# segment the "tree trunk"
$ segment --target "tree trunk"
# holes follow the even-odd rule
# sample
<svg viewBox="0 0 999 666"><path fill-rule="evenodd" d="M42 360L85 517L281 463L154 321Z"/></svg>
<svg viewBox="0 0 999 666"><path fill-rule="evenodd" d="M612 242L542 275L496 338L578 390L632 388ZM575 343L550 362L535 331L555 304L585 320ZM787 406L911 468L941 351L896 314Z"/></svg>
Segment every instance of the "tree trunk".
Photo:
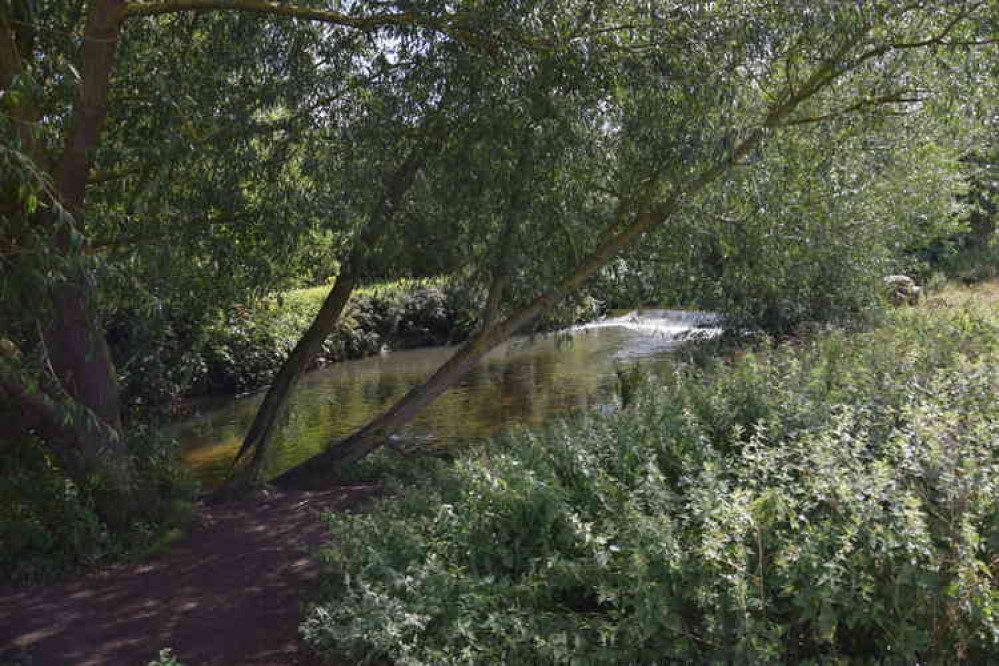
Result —
<svg viewBox="0 0 999 666"><path fill-rule="evenodd" d="M722 176L760 143L767 131L761 128L750 133L727 158L708 168L684 187L675 189L671 197L660 203L646 203L637 214L622 208L617 215L627 221L617 226L621 231L607 239L562 282L512 314L499 324L483 330L468 342L424 383L412 389L389 410L341 442L333 444L324 452L286 471L272 481L279 486L309 486L321 481L324 477L360 460L387 443L390 431L409 422L472 369L487 353L509 338L526 324L558 303L562 298L578 289L612 259L647 232L665 223L675 211L682 197L697 193ZM787 115L802 98L798 98L793 105L788 102L767 117L767 123L774 123Z"/></svg>
<svg viewBox="0 0 999 666"><path fill-rule="evenodd" d="M510 315L507 319L478 333L460 349L424 383L414 388L385 413L349 437L318 455L276 477L272 482L281 486L298 486L314 484L326 474L358 461L386 443L389 431L407 423L466 374L490 351L506 340L526 324L555 305L565 296L578 288L621 250L658 223L665 220L675 207L675 199L665 206L658 214L641 214L628 229L607 241L577 270L560 284Z"/></svg>
<svg viewBox="0 0 999 666"><path fill-rule="evenodd" d="M271 448L280 422L286 412L288 399L301 376L311 365L323 342L333 330L368 259L379 239L388 229L402 206L404 198L426 160L427 145L414 148L401 165L385 178L383 192L334 286L312 324L281 369L270 388L233 463L234 472L219 494L220 497L231 496L261 482L264 464ZM249 463L239 467L239 462L253 450Z"/></svg>
<svg viewBox="0 0 999 666"><path fill-rule="evenodd" d="M346 439L332 446L324 452L288 470L271 481L275 484L284 487L300 487L313 485L322 481L323 477L362 459L386 443L389 431L409 422L472 369L486 354L511 336L524 325L559 301L569 291L559 287L538 298L531 304L519 310L502 322L477 334L460 349L424 383L414 388L385 413ZM587 277L600 267L596 266ZM578 282L582 282L586 277L581 277Z"/></svg>
<svg viewBox="0 0 999 666"><path fill-rule="evenodd" d="M56 251L68 260L65 276L49 292L51 315L42 335L51 368L65 392L80 407L72 409L85 417L75 421L80 430L74 437L65 436L51 442L73 480L82 487L93 488L97 512L113 527L124 527L134 513L143 509L135 479L134 468L121 432L120 400L116 374L102 328L94 313L86 269L75 261L82 255L84 232L85 195L93 156L99 143L107 114L108 93L120 31L119 16L125 0L98 0L91 5L86 23L80 61L80 92L74 106L65 147L54 167L53 180L56 195L65 212L50 208L36 219L52 233ZM59 450L67 446L75 448L76 463L69 460L74 457ZM97 419L100 427L86 427L80 424L91 421L90 414Z"/></svg>
<svg viewBox="0 0 999 666"><path fill-rule="evenodd" d="M239 492L260 482L264 463L279 424L287 408L288 399L302 375L306 372L321 349L324 341L333 330L348 302L356 283L356 277L348 270L340 274L308 330L299 341L273 381L233 463L234 471L222 492L223 495ZM248 462L239 467L241 460L245 455L250 455Z"/></svg>

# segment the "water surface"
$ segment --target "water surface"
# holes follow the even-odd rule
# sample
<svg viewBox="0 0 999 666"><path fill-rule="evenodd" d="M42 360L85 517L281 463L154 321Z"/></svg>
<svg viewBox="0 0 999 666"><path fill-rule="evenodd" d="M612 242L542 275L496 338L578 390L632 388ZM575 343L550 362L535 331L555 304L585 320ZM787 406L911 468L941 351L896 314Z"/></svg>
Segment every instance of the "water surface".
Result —
<svg viewBox="0 0 999 666"><path fill-rule="evenodd" d="M583 409L605 408L616 403L616 368L640 363L649 373L660 374L670 369L671 354L685 334L697 326L711 325L709 316L658 310L632 313L558 333L513 339L489 354L471 373L398 433L401 442L426 442L436 446L457 447L515 424L538 425L554 417ZM394 352L360 360L342 362L304 376L292 397L287 423L281 429L269 471L272 476L304 460L367 423L427 377L455 352L453 346ZM263 397L262 393L206 410L176 427L175 433L182 443L184 462L207 488L217 485L222 479ZM718 329L700 329L700 334L712 334Z"/></svg>

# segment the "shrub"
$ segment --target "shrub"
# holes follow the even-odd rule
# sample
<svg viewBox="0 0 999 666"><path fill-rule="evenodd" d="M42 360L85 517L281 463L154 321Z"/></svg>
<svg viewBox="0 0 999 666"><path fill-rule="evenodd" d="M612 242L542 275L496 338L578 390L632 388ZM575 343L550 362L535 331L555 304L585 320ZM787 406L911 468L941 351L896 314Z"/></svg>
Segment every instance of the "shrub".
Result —
<svg viewBox="0 0 999 666"><path fill-rule="evenodd" d="M893 312L890 325L852 338L838 333L811 343L745 353L702 369L681 370L665 385L647 388L634 407L609 415L592 414L540 431L511 434L450 466L441 464L369 513L329 517L336 544L321 553L325 565L320 600L308 612L300 631L314 649L360 663L437 664L504 663L628 664L647 663L985 663L999 648L999 449L999 408L993 396L999 373L999 324L986 311L957 310Z"/></svg>
<svg viewBox="0 0 999 666"><path fill-rule="evenodd" d="M168 314L161 310L116 312L109 323L108 334L130 420L143 421L170 407L182 397L210 394L231 395L255 391L270 382L315 316L329 291L329 286L291 291L248 307L235 305L211 320L185 321L183 313ZM356 290L339 325L327 339L315 362L316 366L376 354L385 348L396 349L444 344L463 341L474 327L480 301L455 282L447 279L401 280Z"/></svg>
<svg viewBox="0 0 999 666"><path fill-rule="evenodd" d="M387 348L395 349L444 344L463 340L471 330L462 311L464 295L460 287L444 279L436 280L403 280L361 289L355 292L340 322L324 343L316 362L318 366L347 359L369 356ZM251 309L237 308L231 309L223 321L209 329L204 354L206 370L204 383L195 393L241 393L262 387L270 381L312 320L329 291L328 286L295 291Z"/></svg>
<svg viewBox="0 0 999 666"><path fill-rule="evenodd" d="M146 427L136 427L129 433L129 447L138 471L137 483L147 490L150 503L143 522L134 523L127 532L117 533L110 531L94 510L92 498L94 488L78 486L70 482L38 442L30 438L5 443L0 462L0 576L0 582L30 583L43 581L142 551L153 545L166 532L187 519L196 488L176 461L175 442Z"/></svg>

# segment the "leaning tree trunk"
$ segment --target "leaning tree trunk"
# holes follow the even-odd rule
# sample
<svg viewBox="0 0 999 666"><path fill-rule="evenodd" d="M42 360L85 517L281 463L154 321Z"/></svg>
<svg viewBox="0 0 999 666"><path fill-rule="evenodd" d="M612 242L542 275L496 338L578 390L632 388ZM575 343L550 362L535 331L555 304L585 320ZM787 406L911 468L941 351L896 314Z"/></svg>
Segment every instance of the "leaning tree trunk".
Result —
<svg viewBox="0 0 999 666"><path fill-rule="evenodd" d="M387 436L393 430L409 422L472 369L487 353L509 338L531 320L548 310L594 275L612 259L646 233L664 224L674 213L682 198L699 192L724 175L762 142L765 136L805 100L832 81L837 60L849 47L845 46L825 66L815 73L806 85L770 112L761 127L753 131L725 158L706 169L691 181L675 189L667 200L655 204L647 198L637 214L624 209L619 212L621 231L605 240L562 282L512 314L500 323L483 330L465 345L424 383L414 388L385 413L344 440L333 444L324 452L283 473L272 481L281 486L309 485L346 466L357 462L387 443Z"/></svg>
<svg viewBox="0 0 999 666"><path fill-rule="evenodd" d="M398 167L385 179L383 192L368 221L358 238L344 269L307 332L300 340L273 382L233 463L233 472L218 496L223 497L237 494L261 482L266 460L274 441L277 430L287 408L288 399L300 378L312 364L324 341L333 330L347 303L368 256L400 210L405 196L426 159L427 146L417 146ZM239 464L249 454L248 463Z"/></svg>
<svg viewBox="0 0 999 666"><path fill-rule="evenodd" d="M385 413L343 441L333 445L324 452L288 470L271 481L278 486L293 487L309 486L321 482L324 477L360 460L387 443L390 431L407 423L469 372L490 351L506 340L535 317L549 309L602 266L602 262L587 266L557 288L548 292L500 323L483 330L471 339L424 383L414 388Z"/></svg>
<svg viewBox="0 0 999 666"><path fill-rule="evenodd" d="M529 322L555 305L565 296L578 288L614 256L644 233L663 221L673 212L677 199L675 198L655 212L639 215L626 230L606 241L570 276L557 286L516 311L501 322L482 330L460 349L424 383L414 388L385 413L346 439L332 446L324 452L285 472L274 479L274 483L281 486L295 486L310 485L321 480L323 476L362 459L386 443L388 433L411 420L465 375L490 351L506 340Z"/></svg>
<svg viewBox="0 0 999 666"><path fill-rule="evenodd" d="M237 493L259 482L267 455L287 406L288 399L303 374L309 369L327 337L335 327L347 304L356 283L356 276L345 270L338 276L334 285L309 328L297 344L273 381L262 404L256 414L253 422L233 463L234 470L229 481L223 489L223 494ZM250 455L248 462L240 466L241 459Z"/></svg>

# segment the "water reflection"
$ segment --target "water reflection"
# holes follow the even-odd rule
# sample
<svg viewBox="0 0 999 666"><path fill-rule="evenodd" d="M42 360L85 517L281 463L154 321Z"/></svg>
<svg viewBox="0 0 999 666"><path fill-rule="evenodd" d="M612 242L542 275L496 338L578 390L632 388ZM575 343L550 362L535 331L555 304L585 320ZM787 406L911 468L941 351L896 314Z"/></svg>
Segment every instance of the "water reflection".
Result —
<svg viewBox="0 0 999 666"><path fill-rule="evenodd" d="M652 374L667 371L671 351L678 345L676 337L701 322L689 315L656 311L640 317L632 314L559 334L516 339L491 352L477 368L399 433L403 440L431 441L438 446L457 446L516 423L534 425L575 410L599 407L614 403L615 366L638 361ZM331 442L352 433L405 394L412 387L421 382L453 353L454 348L432 348L396 352L366 359L341 363L305 376L293 397L292 407L279 436L278 450L269 471L274 475L313 455ZM184 461L207 488L220 482L264 395L257 394L205 412L176 426L175 433L184 445Z"/></svg>

